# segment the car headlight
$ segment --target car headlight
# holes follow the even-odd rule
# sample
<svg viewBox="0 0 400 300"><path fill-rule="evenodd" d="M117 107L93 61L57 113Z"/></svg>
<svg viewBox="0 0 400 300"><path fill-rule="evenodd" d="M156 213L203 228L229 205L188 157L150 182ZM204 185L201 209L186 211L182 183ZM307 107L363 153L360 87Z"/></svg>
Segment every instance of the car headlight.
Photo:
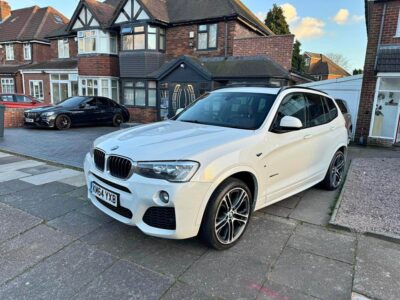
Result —
<svg viewBox="0 0 400 300"><path fill-rule="evenodd" d="M47 118L52 116L55 115L55 112L44 112L46 113L42 113L41 116Z"/></svg>
<svg viewBox="0 0 400 300"><path fill-rule="evenodd" d="M135 173L142 176L149 178L153 178L166 180L172 182L187 182L191 180L194 175L197 171L200 165L198 162L188 161L173 161L169 162L137 162L135 165Z"/></svg>

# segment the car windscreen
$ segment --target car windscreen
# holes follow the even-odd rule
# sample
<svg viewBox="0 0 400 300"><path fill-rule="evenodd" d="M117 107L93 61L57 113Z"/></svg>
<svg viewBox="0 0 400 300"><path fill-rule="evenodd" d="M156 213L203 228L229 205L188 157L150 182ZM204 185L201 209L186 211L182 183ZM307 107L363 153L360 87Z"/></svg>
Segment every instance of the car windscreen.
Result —
<svg viewBox="0 0 400 300"><path fill-rule="evenodd" d="M71 97L73 98L69 98L61 102L56 106L59 106L69 108L75 107L80 105L84 100L88 100L87 99L86 97Z"/></svg>
<svg viewBox="0 0 400 300"><path fill-rule="evenodd" d="M174 119L177 121L216 126L253 130L260 128L269 112L277 96L271 94L231 92L219 92L209 94L199 99Z"/></svg>

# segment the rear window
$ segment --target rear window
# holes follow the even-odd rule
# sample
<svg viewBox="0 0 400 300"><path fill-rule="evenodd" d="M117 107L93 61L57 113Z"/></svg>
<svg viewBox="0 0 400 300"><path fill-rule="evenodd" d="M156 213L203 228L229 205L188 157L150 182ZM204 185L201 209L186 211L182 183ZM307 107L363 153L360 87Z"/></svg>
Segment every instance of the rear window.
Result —
<svg viewBox="0 0 400 300"><path fill-rule="evenodd" d="M343 101L341 100L336 100L336 102L338 105L340 109L343 114L347 114L348 112L347 108Z"/></svg>
<svg viewBox="0 0 400 300"><path fill-rule="evenodd" d="M320 95L307 93L306 95L308 108L308 112L307 125L306 127L313 127L322 125L328 123L330 118L329 113L325 107L325 105L323 99Z"/></svg>
<svg viewBox="0 0 400 300"><path fill-rule="evenodd" d="M327 109L329 112L329 121L332 121L337 118L339 114L338 111L338 110L333 100L329 98L324 97Z"/></svg>

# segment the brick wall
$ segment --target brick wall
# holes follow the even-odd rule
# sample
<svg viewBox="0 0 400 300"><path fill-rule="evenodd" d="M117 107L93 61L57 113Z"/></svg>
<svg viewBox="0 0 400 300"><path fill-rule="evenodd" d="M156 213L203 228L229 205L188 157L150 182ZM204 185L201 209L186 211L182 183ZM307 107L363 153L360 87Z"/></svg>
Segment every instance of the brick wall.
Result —
<svg viewBox="0 0 400 300"><path fill-rule="evenodd" d="M5 124L5 128L9 128L22 127L24 126L24 109L16 108L6 108L4 117L5 121L4 126Z"/></svg>
<svg viewBox="0 0 400 300"><path fill-rule="evenodd" d="M233 45L233 56L248 56L265 55L276 61L286 69L288 70L291 69L291 65L293 49L294 37L293 35L283 35L281 36L255 37L235 39Z"/></svg>
<svg viewBox="0 0 400 300"><path fill-rule="evenodd" d="M78 54L77 42L76 42L74 37L70 37L72 38L68 38L69 44L69 57L71 58L75 58L79 55ZM57 59L58 57L58 40L52 40L51 43L51 56L53 59Z"/></svg>
<svg viewBox="0 0 400 300"><path fill-rule="evenodd" d="M51 49L50 45L41 44L37 43L34 43L31 45L32 49L32 61L33 63L44 62L49 60L52 58L51 55Z"/></svg>
<svg viewBox="0 0 400 300"><path fill-rule="evenodd" d="M387 7L382 36L382 44L400 44L400 38L396 37L397 26L400 8L400 1L392 1L387 3ZM373 18L375 17L380 19L379 15L375 16L375 13ZM373 5L377 5L379 4L375 4Z"/></svg>
<svg viewBox="0 0 400 300"><path fill-rule="evenodd" d="M150 123L158 121L158 110L155 108L132 108L127 107L130 113L130 122L145 123Z"/></svg>
<svg viewBox="0 0 400 300"><path fill-rule="evenodd" d="M79 56L78 61L79 76L110 76L119 77L119 60L118 56L102 55L97 54L95 55L85 55Z"/></svg>
<svg viewBox="0 0 400 300"><path fill-rule="evenodd" d="M51 102L51 96L50 83L49 74L24 74L24 78L25 90L26 94L30 94L30 80L39 80L43 81L44 103L50 104Z"/></svg>
<svg viewBox="0 0 400 300"><path fill-rule="evenodd" d="M23 56L23 51L22 44L16 43L14 43L14 60L6 60L6 55L5 46L4 44L1 50L0 48L0 64L4 64L13 65L23 64L25 62Z"/></svg>

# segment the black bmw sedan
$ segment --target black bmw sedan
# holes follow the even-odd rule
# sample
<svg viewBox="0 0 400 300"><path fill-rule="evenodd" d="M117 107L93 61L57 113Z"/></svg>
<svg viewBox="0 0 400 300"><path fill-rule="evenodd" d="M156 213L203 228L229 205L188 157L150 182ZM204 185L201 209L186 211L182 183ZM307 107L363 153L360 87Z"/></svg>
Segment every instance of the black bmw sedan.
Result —
<svg viewBox="0 0 400 300"><path fill-rule="evenodd" d="M128 110L121 105L110 99L102 97L82 97L78 96L67 99L55 106L50 106L37 108L25 111L25 125L31 127L40 127L55 128L61 130L69 129L71 126L96 125L108 125L119 126L123 123L129 121L130 116Z"/></svg>

